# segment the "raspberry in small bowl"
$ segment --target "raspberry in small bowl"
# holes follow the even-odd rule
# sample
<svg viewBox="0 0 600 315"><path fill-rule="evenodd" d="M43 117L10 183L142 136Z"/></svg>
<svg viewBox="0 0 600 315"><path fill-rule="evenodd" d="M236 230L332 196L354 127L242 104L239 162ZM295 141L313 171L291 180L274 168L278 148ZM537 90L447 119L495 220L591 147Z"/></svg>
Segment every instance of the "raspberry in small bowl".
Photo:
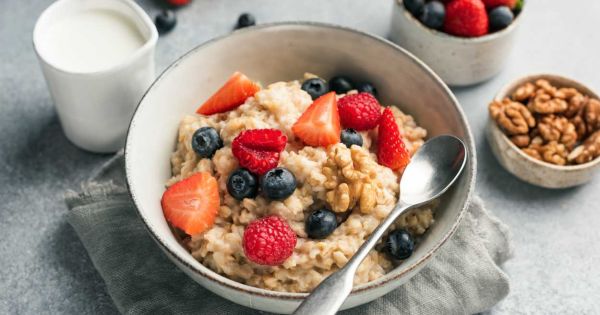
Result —
<svg viewBox="0 0 600 315"><path fill-rule="evenodd" d="M525 0L396 0L393 11L390 39L411 52L428 64L442 79L447 84L453 86L468 86L488 80L501 71L512 48L517 29L525 6Z"/></svg>

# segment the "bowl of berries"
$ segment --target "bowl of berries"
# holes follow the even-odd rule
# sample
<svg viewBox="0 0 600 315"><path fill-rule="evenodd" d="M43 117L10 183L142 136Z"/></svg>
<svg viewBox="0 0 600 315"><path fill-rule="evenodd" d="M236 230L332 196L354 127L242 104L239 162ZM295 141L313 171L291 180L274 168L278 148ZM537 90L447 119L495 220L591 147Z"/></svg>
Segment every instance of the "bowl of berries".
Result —
<svg viewBox="0 0 600 315"><path fill-rule="evenodd" d="M426 65L396 45L371 35L347 28L314 23L280 23L246 28L199 46L183 56L161 74L142 99L131 122L125 150L127 182L138 213L153 238L170 259L193 279L214 293L239 304L268 312L291 313L322 280L345 265L365 240L392 210L400 194L399 180L412 157L428 138L448 133L459 137L467 144L470 157L475 155L473 139L463 112L451 91ZM474 188L476 158L469 158L467 167L454 187L437 200L400 217L362 263L355 277L353 291L341 308L345 309L371 301L402 285L428 263L457 229Z"/></svg>
<svg viewBox="0 0 600 315"><path fill-rule="evenodd" d="M466 86L482 82L496 75L503 67L511 50L525 4L523 0L395 0L390 39L419 57L433 69L449 86Z"/></svg>

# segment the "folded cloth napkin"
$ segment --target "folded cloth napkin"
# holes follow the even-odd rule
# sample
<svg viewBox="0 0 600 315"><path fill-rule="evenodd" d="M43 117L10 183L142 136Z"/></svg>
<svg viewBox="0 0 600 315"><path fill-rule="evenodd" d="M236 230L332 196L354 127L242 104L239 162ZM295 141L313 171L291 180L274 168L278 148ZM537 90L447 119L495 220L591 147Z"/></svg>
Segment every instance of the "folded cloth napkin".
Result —
<svg viewBox="0 0 600 315"><path fill-rule="evenodd" d="M108 291L120 312L124 314L265 314L233 303L214 294L196 283L168 260L149 235L137 214L125 187L123 154L119 153L95 173L90 181L84 184L82 193L68 192L66 199L69 209L68 220L75 230L89 254L94 265L106 283ZM498 267L512 255L508 228L488 212L479 198L474 198L465 217L454 236L443 247L428 265L401 287L370 303L342 312L344 314L471 314L485 311L503 299L509 292L509 277Z"/></svg>

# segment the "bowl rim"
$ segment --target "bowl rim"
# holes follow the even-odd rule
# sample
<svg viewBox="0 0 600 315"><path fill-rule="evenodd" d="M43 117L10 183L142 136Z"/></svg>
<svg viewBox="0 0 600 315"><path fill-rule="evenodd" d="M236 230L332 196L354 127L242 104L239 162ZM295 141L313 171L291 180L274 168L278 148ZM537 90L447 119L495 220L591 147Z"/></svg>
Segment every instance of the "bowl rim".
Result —
<svg viewBox="0 0 600 315"><path fill-rule="evenodd" d="M504 85L496 94L493 99L495 101L500 101L505 98L514 90L519 86L528 82L534 82L539 79L558 80L566 82L568 87L582 87L589 92L589 96L597 99L599 98L597 93L586 85L573 79L558 74L544 73L537 73L535 74L531 74L520 77ZM600 164L600 156L590 161L582 164L561 166L538 160L530 156L517 147L499 127L495 121L488 115L488 118L491 125L499 130L502 135L501 139L514 151L516 151L519 156L538 166L557 171L579 171L594 167L598 164Z"/></svg>
<svg viewBox="0 0 600 315"><path fill-rule="evenodd" d="M216 43L223 39L245 33L281 27L305 27L347 32L366 37L379 42L407 56L411 62L422 69L434 81L438 83L447 94L457 110L460 121L465 128L465 135L462 139L467 145L467 152L469 156L467 163L471 175L467 182L466 194L462 207L449 230L434 244L433 248L412 264L402 269L396 268L377 279L354 287L349 296L354 296L374 288L379 287L419 268L431 258L450 238L456 231L471 201L474 192L477 169L476 151L473 136L465 114L456 97L449 88L434 71L429 68L425 63L403 48L382 37L349 27L327 23L308 21L295 21L291 22L271 22L236 30L230 33L215 37L200 44L185 53L174 61L158 75L154 82L148 88L137 105L129 125L124 152L127 190L133 201L134 208L151 236L164 252L176 260L178 264L186 267L188 271L212 282L217 285L252 295L268 298L299 301L305 298L310 293L299 293L268 290L244 284L228 278L200 264L205 271L192 266L170 249L157 233L152 229L139 207L137 198L132 190L132 180L129 170L128 155L130 144L130 137L132 128L135 124L137 113L148 94L155 85L159 84L166 75L183 61L199 50ZM463 172L462 176L466 176Z"/></svg>
<svg viewBox="0 0 600 315"><path fill-rule="evenodd" d="M395 0L395 5L399 7L403 16L415 24L424 31L436 37L458 43L481 43L488 42L507 35L517 28L520 23L523 14L526 9L528 0L523 0L523 5L521 10L509 26L502 30L476 37L464 37L456 36L434 29L429 28L424 25L406 9L402 2L404 0Z"/></svg>

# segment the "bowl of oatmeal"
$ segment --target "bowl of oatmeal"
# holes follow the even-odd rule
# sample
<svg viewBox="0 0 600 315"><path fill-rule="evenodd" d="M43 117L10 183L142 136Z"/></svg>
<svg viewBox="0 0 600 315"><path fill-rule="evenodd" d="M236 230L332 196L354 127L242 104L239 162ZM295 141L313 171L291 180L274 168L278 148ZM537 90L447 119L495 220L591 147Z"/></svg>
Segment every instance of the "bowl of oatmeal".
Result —
<svg viewBox="0 0 600 315"><path fill-rule="evenodd" d="M158 245L173 262L197 282L217 294L242 305L269 312L290 313L323 278L343 266L394 205L399 195L398 181L411 156L428 137L451 133L463 139L474 157L472 136L463 113L451 92L427 66L397 46L379 38L351 29L315 23L284 23L266 25L238 31L195 48L171 65L156 81L143 98L131 123L126 149L127 179L132 197L141 218ZM457 228L473 189L475 162L473 157L456 186L434 203L418 209L399 219L379 246L365 260L357 272L354 289L342 308L349 308L371 301L404 283L426 265Z"/></svg>

